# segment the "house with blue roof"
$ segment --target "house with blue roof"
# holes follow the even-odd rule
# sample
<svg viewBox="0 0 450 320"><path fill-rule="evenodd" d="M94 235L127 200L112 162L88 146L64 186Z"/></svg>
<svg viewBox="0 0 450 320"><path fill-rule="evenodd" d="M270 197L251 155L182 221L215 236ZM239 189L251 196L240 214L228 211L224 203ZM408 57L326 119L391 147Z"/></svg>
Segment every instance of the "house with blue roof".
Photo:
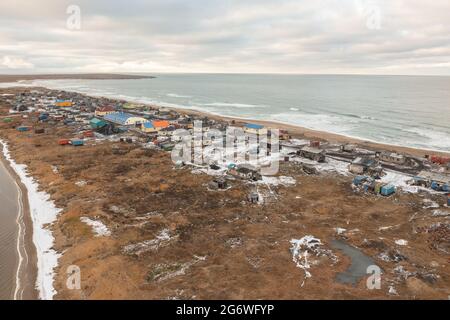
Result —
<svg viewBox="0 0 450 320"><path fill-rule="evenodd" d="M146 133L154 133L158 131L155 127L152 122L148 121L148 122L143 123L141 127L141 130Z"/></svg>
<svg viewBox="0 0 450 320"><path fill-rule="evenodd" d="M244 132L252 134L260 134L267 131L264 130L266 130L264 126L263 125L248 123L247 122L244 126Z"/></svg>
<svg viewBox="0 0 450 320"><path fill-rule="evenodd" d="M111 113L104 116L104 120L111 122L115 124L129 126L137 126L148 122L148 120L142 117L137 116L129 113L119 112L113 112L115 113Z"/></svg>

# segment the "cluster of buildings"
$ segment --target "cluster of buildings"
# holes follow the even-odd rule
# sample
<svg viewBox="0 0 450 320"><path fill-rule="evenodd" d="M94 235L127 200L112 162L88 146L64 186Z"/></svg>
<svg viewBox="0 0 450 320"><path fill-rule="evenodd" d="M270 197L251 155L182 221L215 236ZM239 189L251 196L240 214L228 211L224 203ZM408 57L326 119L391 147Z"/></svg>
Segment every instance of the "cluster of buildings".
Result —
<svg viewBox="0 0 450 320"><path fill-rule="evenodd" d="M144 105L98 97L89 97L81 94L44 89L46 90L33 90L29 92L8 97L11 106L10 114L20 113L23 118L32 117L35 121L35 133L43 133L44 129L39 127L39 123L60 124L76 127L80 134L75 137L63 137L57 142L63 145L68 144L79 146L84 145L83 140L91 137L96 133L104 135L126 134L128 138L123 140L128 142L137 140L154 145L168 151L172 149L179 138L172 133L178 129L185 129L192 134L194 130L194 121L201 121L203 138L200 143L204 146L212 145L212 138L204 133L210 132L214 129L224 132L229 125L228 121L211 119L198 115L184 115L174 110L153 106ZM450 183L450 158L431 156L426 159L419 159L392 152L375 152L367 150L363 151L352 144L345 144L337 147L317 141L304 140L304 142L295 144L286 130L280 130L280 148L286 146L295 150L289 155L285 154L285 162L291 157L298 157L312 161L309 166L314 167L314 163L320 164L330 157L348 162L348 171L357 176L353 184L381 194L390 195L393 189L389 186L381 186L375 181L384 175L383 170L388 169L412 175L411 184L423 186L439 191L448 192ZM252 180L262 179L257 169L243 164L237 164L226 169L229 174L237 178ZM248 135L260 136L270 134L270 130L261 124L245 123L242 129ZM30 131L32 127L25 125L18 125L17 131ZM215 181L216 188L223 188L227 184ZM210 163L212 170L221 168L216 164ZM253 151L259 154L259 146Z"/></svg>

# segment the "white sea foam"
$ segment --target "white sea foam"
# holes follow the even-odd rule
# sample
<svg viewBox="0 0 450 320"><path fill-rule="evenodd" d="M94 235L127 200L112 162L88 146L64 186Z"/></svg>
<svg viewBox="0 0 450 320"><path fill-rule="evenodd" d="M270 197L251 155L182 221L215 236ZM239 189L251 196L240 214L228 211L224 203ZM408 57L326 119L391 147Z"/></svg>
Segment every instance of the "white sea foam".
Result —
<svg viewBox="0 0 450 320"><path fill-rule="evenodd" d="M190 98L192 97L188 95L184 95L173 93L168 93L167 96L177 98Z"/></svg>
<svg viewBox="0 0 450 320"><path fill-rule="evenodd" d="M133 87L133 91L118 86L113 89L111 84L106 88L102 88L98 82L86 80L37 80L29 83L55 89L68 90L90 95L121 99L133 102L160 105L164 107L197 110L221 116L229 116L241 119L270 120L282 123L301 126L310 129L340 134L353 138L363 139L367 141L432 150L450 151L450 144L449 133L443 129L429 128L417 121L413 122L418 128L411 127L410 121L406 117L408 113L403 114L392 110L392 114L401 114L392 121L388 121L372 109L369 113L366 106L357 111L343 112L337 107L329 112L327 105L322 106L321 101L317 101L317 107L309 105L307 100L301 111L297 104L292 107L279 106L276 101L271 103L242 103L234 101L214 101L215 96L207 96L197 97L192 93L192 101L176 104L165 101L164 97L171 97L188 98L189 90L183 90L183 95L176 93L162 94L156 89L146 89L146 87ZM242 94L239 90L233 98L239 101ZM308 106L310 112L304 112ZM140 97L134 94L139 91ZM168 89L162 87L161 92ZM249 101L246 95L244 101ZM126 83L130 83L125 80L120 80ZM158 81L157 78L150 81ZM340 105L338 100L336 106ZM258 101L262 98L258 96Z"/></svg>
<svg viewBox="0 0 450 320"><path fill-rule="evenodd" d="M48 225L56 221L56 219L61 210L55 206L54 202L50 200L50 195L43 191L38 191L38 184L33 177L29 176L27 172L27 166L22 164L18 164L12 159L6 142L0 140L0 143L3 147L3 154L26 188L33 227L33 242L36 248L37 254L37 271L36 287L39 293L39 299L50 300L57 293L53 286L54 276L54 270L58 263L58 259L61 255L53 249L54 238Z"/></svg>
<svg viewBox="0 0 450 320"><path fill-rule="evenodd" d="M279 113L277 114L270 115L270 119L294 125L298 125L309 129L326 131L329 132L340 133L344 134L351 131L359 121L355 119L345 119L341 117L333 115L322 114L292 113Z"/></svg>
<svg viewBox="0 0 450 320"><path fill-rule="evenodd" d="M450 134L445 132L439 131L434 129L416 128L408 128L402 130L407 132L412 133L424 139L424 147L441 148L450 150Z"/></svg>
<svg viewBox="0 0 450 320"><path fill-rule="evenodd" d="M236 103L217 102L212 102L214 103L204 103L200 105L209 106L224 107L243 108L262 108L267 106L265 105L256 105L252 104Z"/></svg>

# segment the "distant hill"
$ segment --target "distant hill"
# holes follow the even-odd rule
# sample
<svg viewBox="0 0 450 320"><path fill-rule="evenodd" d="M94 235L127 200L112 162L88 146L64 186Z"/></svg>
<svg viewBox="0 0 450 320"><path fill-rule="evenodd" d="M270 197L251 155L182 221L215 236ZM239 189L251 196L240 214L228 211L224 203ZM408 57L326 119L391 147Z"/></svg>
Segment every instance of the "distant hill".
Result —
<svg viewBox="0 0 450 320"><path fill-rule="evenodd" d="M91 73L89 74L47 74L25 75L0 75L0 82L13 82L23 80L32 80L41 79L45 80L70 79L93 79L97 80L116 79L143 79L156 78L153 76L129 75L125 74L118 74L96 73Z"/></svg>

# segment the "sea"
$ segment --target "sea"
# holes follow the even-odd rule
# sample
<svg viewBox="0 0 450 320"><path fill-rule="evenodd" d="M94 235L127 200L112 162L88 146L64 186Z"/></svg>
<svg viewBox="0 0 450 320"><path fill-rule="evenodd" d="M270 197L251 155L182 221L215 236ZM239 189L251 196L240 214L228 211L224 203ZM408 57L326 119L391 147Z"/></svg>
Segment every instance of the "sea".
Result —
<svg viewBox="0 0 450 320"><path fill-rule="evenodd" d="M0 300L6 300L13 299L16 285L16 274L19 256L18 257L17 246L18 237L17 230L17 218L19 210L18 195L18 190L14 180L8 172L3 163L0 160L0 248ZM1 144L0 146L0 153L1 151Z"/></svg>
<svg viewBox="0 0 450 320"><path fill-rule="evenodd" d="M433 150L450 152L450 76L386 76L364 75L291 75L269 74L150 74L156 78L148 79L118 80L36 80L32 83L51 88L69 90L96 96L103 96L159 105L204 111L219 115L280 122L381 143Z"/></svg>

